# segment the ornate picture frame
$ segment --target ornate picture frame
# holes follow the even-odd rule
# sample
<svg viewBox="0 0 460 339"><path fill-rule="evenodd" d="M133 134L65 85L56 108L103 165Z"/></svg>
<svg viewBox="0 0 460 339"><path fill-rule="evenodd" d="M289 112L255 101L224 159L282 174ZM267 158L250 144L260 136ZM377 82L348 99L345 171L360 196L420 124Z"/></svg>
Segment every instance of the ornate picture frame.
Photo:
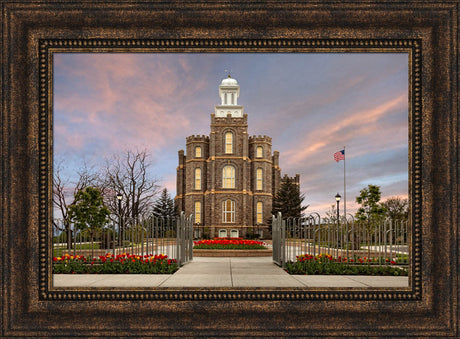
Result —
<svg viewBox="0 0 460 339"><path fill-rule="evenodd" d="M179 2L172 5L158 1L148 2L81 3L44 1L19 3L2 0L3 35L2 62L2 271L2 336L196 336L310 336L357 335L392 336L397 335L458 336L458 241L458 1L439 3L409 1L395 3L391 1L362 3L314 2ZM409 177L412 228L410 282L409 288L371 288L362 290L345 288L279 289L247 288L127 289L53 288L50 270L52 202L52 53L83 52L319 52L406 52L409 56Z"/></svg>

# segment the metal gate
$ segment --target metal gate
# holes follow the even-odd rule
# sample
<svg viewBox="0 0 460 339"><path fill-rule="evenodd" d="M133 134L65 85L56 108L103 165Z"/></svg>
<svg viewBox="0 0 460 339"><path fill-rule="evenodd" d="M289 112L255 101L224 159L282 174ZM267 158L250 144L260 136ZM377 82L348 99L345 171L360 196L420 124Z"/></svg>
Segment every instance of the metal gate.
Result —
<svg viewBox="0 0 460 339"><path fill-rule="evenodd" d="M188 217L185 216L185 212L181 212L177 225L177 261L179 266L180 266L193 259L193 214Z"/></svg>
<svg viewBox="0 0 460 339"><path fill-rule="evenodd" d="M286 225L284 220L282 220L282 216L280 212L278 212L277 216L273 215L272 218L272 248L273 262L282 267L286 264L285 252L285 235Z"/></svg>
<svg viewBox="0 0 460 339"><path fill-rule="evenodd" d="M356 262L363 262L384 265L396 264L400 266L409 264L410 245L407 220L394 220L388 219L373 223L355 221L353 217L346 219L321 218L318 213L313 213L306 217L282 219L282 214L272 215L272 232L273 262L284 268L287 262L295 262L298 256L308 254L314 257L318 255L328 255L345 264Z"/></svg>

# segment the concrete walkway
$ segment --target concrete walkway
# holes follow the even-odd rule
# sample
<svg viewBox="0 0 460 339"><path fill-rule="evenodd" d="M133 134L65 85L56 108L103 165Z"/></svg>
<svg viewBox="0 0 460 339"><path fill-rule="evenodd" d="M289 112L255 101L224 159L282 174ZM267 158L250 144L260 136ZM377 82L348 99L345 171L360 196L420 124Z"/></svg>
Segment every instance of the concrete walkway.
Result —
<svg viewBox="0 0 460 339"><path fill-rule="evenodd" d="M93 274L83 275L57 274L53 275L53 287L60 287L149 287L255 287L342 287L365 288L373 287L394 288L408 287L408 277L378 276L356 276L350 275L346 276L334 275L290 275L273 263L271 257L234 257L226 258L196 257L191 261L180 268L175 274L167 275L133 274L128 275L118 274Z"/></svg>

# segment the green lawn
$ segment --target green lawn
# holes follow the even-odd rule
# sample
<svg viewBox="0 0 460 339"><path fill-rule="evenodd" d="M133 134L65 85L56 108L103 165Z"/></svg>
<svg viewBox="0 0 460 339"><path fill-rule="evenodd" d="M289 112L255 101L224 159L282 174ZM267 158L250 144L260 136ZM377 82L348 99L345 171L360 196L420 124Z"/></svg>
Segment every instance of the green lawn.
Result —
<svg viewBox="0 0 460 339"><path fill-rule="evenodd" d="M64 255L65 254L73 254L74 249L68 250L66 245L60 245L58 246L54 246L53 249L53 257L60 257ZM90 243L86 244L77 244L75 247L75 251L77 255L79 251L84 250L96 250L100 249L100 247L99 243L95 243L91 244Z"/></svg>

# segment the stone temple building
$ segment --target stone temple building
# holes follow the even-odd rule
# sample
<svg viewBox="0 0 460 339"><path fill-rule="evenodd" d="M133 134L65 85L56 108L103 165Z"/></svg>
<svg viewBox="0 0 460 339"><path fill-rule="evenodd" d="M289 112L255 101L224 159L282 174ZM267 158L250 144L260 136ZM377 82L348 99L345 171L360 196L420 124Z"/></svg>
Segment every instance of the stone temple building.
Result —
<svg viewBox="0 0 460 339"><path fill-rule="evenodd" d="M240 93L240 87L236 79L229 77L223 79L219 87L220 105L215 106L215 111L211 115L211 135L192 135L186 138L186 154L183 149L178 152L179 162L177 169L177 195L174 200L178 211L185 211L186 215L194 214L194 238L200 238L204 236L215 237L245 237L253 233L269 238L267 221L271 218L272 199L279 190L282 178L279 163L279 151L272 152L272 139L267 136L248 136L247 115L237 101ZM299 174L293 180L299 185Z"/></svg>

